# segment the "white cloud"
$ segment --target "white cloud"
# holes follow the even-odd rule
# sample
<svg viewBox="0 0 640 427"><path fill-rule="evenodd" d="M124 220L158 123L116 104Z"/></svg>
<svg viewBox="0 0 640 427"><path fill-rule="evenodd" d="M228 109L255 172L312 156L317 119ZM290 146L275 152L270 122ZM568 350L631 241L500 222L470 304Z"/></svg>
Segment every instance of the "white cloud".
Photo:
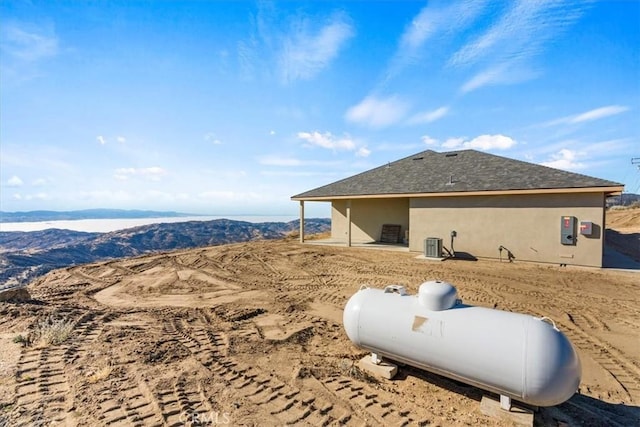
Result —
<svg viewBox="0 0 640 427"><path fill-rule="evenodd" d="M299 132L297 135L298 138L305 141L312 146L316 146L333 150L344 150L351 151L356 149L356 143L349 137L338 138L333 136L330 132L326 132L323 134L317 131L312 132Z"/></svg>
<svg viewBox="0 0 640 427"><path fill-rule="evenodd" d="M505 150L513 147L517 142L510 137L499 134L497 135L482 135L475 138L467 142L463 143L464 148L473 149L485 150L486 151L494 149Z"/></svg>
<svg viewBox="0 0 640 427"><path fill-rule="evenodd" d="M465 138L459 137L457 138L449 138L440 145L444 148L451 149L464 148L463 145L465 142Z"/></svg>
<svg viewBox="0 0 640 427"><path fill-rule="evenodd" d="M123 136L119 136L115 139L120 143L124 143L126 142L126 138Z"/></svg>
<svg viewBox="0 0 640 427"><path fill-rule="evenodd" d="M441 143L436 139L432 138L427 135L423 136L422 139L427 145L439 145L443 148L450 149L473 149L486 151L497 150L505 150L514 146L517 142L513 139L507 136L499 134L493 135L484 134L469 140L463 137L459 137L449 138Z"/></svg>
<svg viewBox="0 0 640 427"><path fill-rule="evenodd" d="M277 133L273 130L270 130L269 135L273 136L274 135Z"/></svg>
<svg viewBox="0 0 640 427"><path fill-rule="evenodd" d="M440 142L437 139L433 138L428 135L425 135L421 137L421 139L426 145L431 146L436 145Z"/></svg>
<svg viewBox="0 0 640 427"><path fill-rule="evenodd" d="M48 183L47 179L43 178L37 178L39 179L35 179L32 183L33 186L43 186L47 184Z"/></svg>
<svg viewBox="0 0 640 427"><path fill-rule="evenodd" d="M19 59L23 61L32 62L57 55L59 50L58 40L53 31L48 31L44 28L29 24L25 25L19 25L15 23L5 23L3 27L0 47L2 52Z"/></svg>
<svg viewBox="0 0 640 427"><path fill-rule="evenodd" d="M438 108L434 110L422 112L416 114L409 118L408 123L411 124L415 124L430 123L440 119L445 116L449 113L449 107L444 106Z"/></svg>
<svg viewBox="0 0 640 427"><path fill-rule="evenodd" d="M615 115L623 113L629 110L630 107L618 105L610 105L587 111L582 113L564 117L547 122L543 125L550 126L565 124L576 124L596 120Z"/></svg>
<svg viewBox="0 0 640 427"><path fill-rule="evenodd" d="M542 165L554 168L566 170L577 170L585 168L586 166L578 161L579 153L575 151L567 149L561 149L560 151L551 155L551 159L545 162L539 163Z"/></svg>
<svg viewBox="0 0 640 427"><path fill-rule="evenodd" d="M349 108L345 115L346 120L357 124L366 125L376 128L382 128L396 123L404 118L409 108L409 104L396 96L392 96L384 99L379 99L373 96L368 96L358 104Z"/></svg>
<svg viewBox="0 0 640 427"><path fill-rule="evenodd" d="M7 180L7 186L12 187L19 187L23 185L23 183L22 179L15 175L13 176Z"/></svg>
<svg viewBox="0 0 640 427"><path fill-rule="evenodd" d="M359 157L367 157L371 154L371 150L370 150L366 147L360 147L356 152L356 156Z"/></svg>
<svg viewBox="0 0 640 427"><path fill-rule="evenodd" d="M344 14L336 14L326 21L320 29L315 32L309 30L309 20L301 19L293 24L293 30L285 37L279 58L279 63L283 81L286 83L301 79L306 80L312 78L329 65L337 56L339 51L354 34L354 30Z"/></svg>
<svg viewBox="0 0 640 427"><path fill-rule="evenodd" d="M154 166L155 167L139 168L120 168L116 169L114 174L114 178L118 180L124 181L134 176L138 176L143 177L149 179L153 181L159 181L167 172L166 170L160 167Z"/></svg>
<svg viewBox="0 0 640 427"><path fill-rule="evenodd" d="M106 144L106 139L102 136L98 136L97 135L96 140L102 145Z"/></svg>

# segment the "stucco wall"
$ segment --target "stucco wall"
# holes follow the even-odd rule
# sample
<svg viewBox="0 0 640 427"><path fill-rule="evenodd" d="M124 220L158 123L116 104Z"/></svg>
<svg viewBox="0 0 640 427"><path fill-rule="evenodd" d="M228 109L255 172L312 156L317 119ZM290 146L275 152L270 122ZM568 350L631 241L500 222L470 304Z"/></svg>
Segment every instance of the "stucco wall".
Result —
<svg viewBox="0 0 640 427"><path fill-rule="evenodd" d="M458 233L454 241L454 249L479 257L499 258L498 249L501 245L511 251L517 260L522 260L601 267L604 236L604 197L602 193L577 193L570 194L438 197L414 198L410 200L410 250L423 252L424 248L424 239L428 237L438 237L443 239L443 245L450 249L452 229ZM561 216L575 216L578 228L581 220L594 222L593 238L577 234L576 246L567 246L560 243ZM507 254L503 249L503 260Z"/></svg>
<svg viewBox="0 0 640 427"><path fill-rule="evenodd" d="M398 198L396 199L359 199L351 200L351 229L352 243L366 243L380 240L381 229L383 224L398 224L402 226L401 237L403 237L409 223L409 198ZM347 218L347 200L333 200L332 205L332 239L346 242L348 229Z"/></svg>

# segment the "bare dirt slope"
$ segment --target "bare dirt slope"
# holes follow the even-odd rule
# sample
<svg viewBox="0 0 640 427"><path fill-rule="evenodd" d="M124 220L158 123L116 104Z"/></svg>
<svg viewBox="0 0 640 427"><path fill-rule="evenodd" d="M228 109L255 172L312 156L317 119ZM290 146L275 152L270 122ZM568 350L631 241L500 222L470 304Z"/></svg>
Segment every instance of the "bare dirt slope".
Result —
<svg viewBox="0 0 640 427"><path fill-rule="evenodd" d="M577 348L583 364L583 380L578 394L560 406L541 409L534 421L539 425L640 425L640 277L638 273L491 261L460 261L432 262L416 259L414 254L351 248L332 248L284 240L229 245L94 264L54 271L29 286L33 301L19 304L0 303L0 424L17 425L128 425L153 426L210 425L502 425L479 412L481 390L405 366L395 380L372 379L353 365L365 353L351 345L341 326L342 307L362 284L380 287L393 283L406 285L413 293L424 280L439 279L454 283L465 303L552 317ZM59 344L37 341L24 347L12 341L45 318L49 325L68 325L68 338Z"/></svg>

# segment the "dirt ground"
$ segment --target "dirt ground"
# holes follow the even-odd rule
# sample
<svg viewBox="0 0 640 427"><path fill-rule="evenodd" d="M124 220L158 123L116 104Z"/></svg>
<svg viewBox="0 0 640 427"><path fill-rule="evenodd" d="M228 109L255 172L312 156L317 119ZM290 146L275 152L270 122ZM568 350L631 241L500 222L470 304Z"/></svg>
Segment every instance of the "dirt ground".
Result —
<svg viewBox="0 0 640 427"><path fill-rule="evenodd" d="M355 362L368 353L352 345L342 329L342 310L348 298L364 284L376 287L402 283L413 293L424 280L439 279L455 284L464 303L551 317L577 348L584 372L578 393L565 403L535 413L535 425L606 425L621 426L640 425L640 273L551 265L480 260L435 262L417 259L415 253L321 246L286 240L228 245L87 265L55 271L29 285L32 301L18 304L0 303L0 425L106 425L169 426L196 425L433 425L511 425L481 414L479 402L484 391L410 367L402 367L394 380L374 378L356 368ZM35 330L54 329L52 325L68 325L68 337L59 344L36 339ZM640 232L640 209L623 222L626 235Z"/></svg>

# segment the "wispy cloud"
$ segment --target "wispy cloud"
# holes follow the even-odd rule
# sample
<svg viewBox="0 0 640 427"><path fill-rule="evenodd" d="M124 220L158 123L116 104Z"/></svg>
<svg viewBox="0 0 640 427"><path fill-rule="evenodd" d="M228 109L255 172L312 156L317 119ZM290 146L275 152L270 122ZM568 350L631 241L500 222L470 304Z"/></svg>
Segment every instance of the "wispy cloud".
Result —
<svg viewBox="0 0 640 427"><path fill-rule="evenodd" d="M312 29L312 21L304 18L296 20L292 25L292 30L284 37L278 61L283 82L288 83L298 80L306 80L316 76L319 72L325 68L337 57L339 52L350 38L356 33L345 14L339 13L329 18L317 29Z"/></svg>
<svg viewBox="0 0 640 427"><path fill-rule="evenodd" d="M397 96L393 96L386 98L378 98L374 96L368 96L359 103L349 108L345 114L345 119L350 122L375 128L382 128L400 122L406 115L410 107L408 103Z"/></svg>
<svg viewBox="0 0 640 427"><path fill-rule="evenodd" d="M629 107L618 105L611 105L594 109L581 113L564 117L547 122L542 125L547 126L552 126L564 124L576 124L600 119L620 114L629 110Z"/></svg>
<svg viewBox="0 0 640 427"><path fill-rule="evenodd" d="M408 119L407 124L417 124L430 123L440 119L446 116L449 112L449 107L444 106L438 108L434 110L421 112L415 114Z"/></svg>
<svg viewBox="0 0 640 427"><path fill-rule="evenodd" d="M52 198L50 194L44 192L41 192L33 194L28 194L14 193L12 196L13 199L17 201L34 201L32 200L40 201L51 200Z"/></svg>
<svg viewBox="0 0 640 427"><path fill-rule="evenodd" d="M488 2L487 0L466 0L452 3L436 2L429 2L418 14L405 29L401 37L397 51L387 74L387 78L393 77L408 65L419 60L428 41L433 38L450 37L457 32L461 32L468 28L484 11Z"/></svg>
<svg viewBox="0 0 640 427"><path fill-rule="evenodd" d="M42 63L47 60L56 57L60 51L59 42L52 25L40 25L32 23L19 22L6 20L0 27L0 54L2 58L0 65L0 78L3 85L19 84L36 78L42 74Z"/></svg>
<svg viewBox="0 0 640 427"><path fill-rule="evenodd" d="M312 132L299 132L297 135L298 138L306 142L310 146L315 146L336 151L341 150L351 151L356 149L357 146L355 141L351 138L347 136L343 137L336 137L329 132L321 133L317 131Z"/></svg>
<svg viewBox="0 0 640 427"><path fill-rule="evenodd" d="M167 174L166 170L160 167L154 166L155 167L139 168L119 168L115 170L114 174L114 178L118 180L125 181L135 176L139 176L153 181L159 181L163 176Z"/></svg>
<svg viewBox="0 0 640 427"><path fill-rule="evenodd" d="M486 151L497 150L506 150L511 148L518 143L510 137L500 134L492 135L485 134L476 137L472 139L468 139L463 137L458 137L448 138L444 142L426 135L421 138L424 143L430 146L438 146L445 149L473 149Z"/></svg>
<svg viewBox="0 0 640 427"><path fill-rule="evenodd" d="M0 47L3 53L17 59L28 62L32 62L57 55L59 51L59 44L58 39L53 31L33 24L19 24L14 22L12 23L5 23L3 26Z"/></svg>
<svg viewBox="0 0 640 427"><path fill-rule="evenodd" d="M587 166L585 164L578 161L580 156L580 154L576 151L568 149L561 149L560 151L551 155L549 160L539 164L546 166L559 169L568 170L576 170L583 169Z"/></svg>
<svg viewBox="0 0 640 427"><path fill-rule="evenodd" d="M117 142L118 142L122 144L126 142L126 138L123 136L117 136L116 138Z"/></svg>
<svg viewBox="0 0 640 427"><path fill-rule="evenodd" d="M370 150L366 147L360 147L355 153L357 157L367 157L371 154L371 150Z"/></svg>
<svg viewBox="0 0 640 427"><path fill-rule="evenodd" d="M106 143L106 139L102 136L100 135L96 137L96 139L101 145L105 145Z"/></svg>
<svg viewBox="0 0 640 427"><path fill-rule="evenodd" d="M508 3L508 9L502 13L494 23L487 28L485 32L463 46L452 55L448 62L449 66L460 68L466 68L479 65L482 69L478 72L461 87L461 92L468 92L487 85L506 84L522 81L535 77L538 73L532 70L529 60L542 52L546 45L575 22L589 5L589 1L570 1L558 0L540 1L519 0Z"/></svg>
<svg viewBox="0 0 640 427"><path fill-rule="evenodd" d="M7 180L7 186L10 187L19 187L23 185L23 180L19 177L15 175L14 175Z"/></svg>
<svg viewBox="0 0 640 427"><path fill-rule="evenodd" d="M323 70L329 67L356 32L348 15L340 11L324 18L316 16L310 17L300 14L284 18L272 3L261 2L256 13L251 19L251 34L247 39L239 42L237 55L242 75L248 78L253 78L260 73L274 73L282 84L289 84L299 80L309 80L315 77Z"/></svg>

